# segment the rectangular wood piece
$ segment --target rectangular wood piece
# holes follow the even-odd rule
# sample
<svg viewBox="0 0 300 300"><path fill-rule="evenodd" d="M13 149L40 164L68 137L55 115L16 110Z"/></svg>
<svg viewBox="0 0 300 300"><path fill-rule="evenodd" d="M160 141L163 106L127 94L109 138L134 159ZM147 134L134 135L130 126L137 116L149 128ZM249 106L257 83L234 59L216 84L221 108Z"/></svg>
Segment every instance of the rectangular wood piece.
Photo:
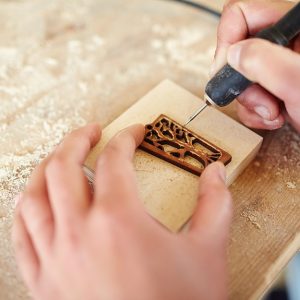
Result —
<svg viewBox="0 0 300 300"><path fill-rule="evenodd" d="M231 160L231 156L229 154L210 142L166 116L161 114L153 123L145 125L145 138L139 149L141 149L196 175L200 176L204 169L212 162L220 161L227 165Z"/></svg>
<svg viewBox="0 0 300 300"><path fill-rule="evenodd" d="M197 204L198 178L194 175L146 152L138 149L135 156L134 161L140 198L143 202L148 213L172 231L177 232L189 220ZM119 131L130 125L138 123L145 125L151 123L162 114L166 115L181 124L185 122L192 112L204 104L202 100L170 81L166 80L160 84L120 116L103 130L101 141L93 148L85 164L90 170L94 170L97 159L107 142ZM209 107L187 127L192 131L218 147L231 154L233 160L226 166L227 176L227 185L231 184L257 154L262 142L262 138L253 132L214 108Z"/></svg>

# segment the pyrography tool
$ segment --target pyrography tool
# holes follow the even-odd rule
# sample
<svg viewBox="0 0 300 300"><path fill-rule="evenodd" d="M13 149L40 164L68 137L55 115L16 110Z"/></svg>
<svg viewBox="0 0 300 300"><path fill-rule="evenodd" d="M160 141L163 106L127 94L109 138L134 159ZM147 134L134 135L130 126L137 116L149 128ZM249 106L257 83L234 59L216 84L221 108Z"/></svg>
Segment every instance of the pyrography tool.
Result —
<svg viewBox="0 0 300 300"><path fill-rule="evenodd" d="M205 105L192 114L185 125L186 126L198 116L203 110L210 105L221 107L227 106L230 103L253 83L233 68L228 64L226 64L208 83L205 90L205 95L204 97L206 101ZM261 31L254 36L258 38L264 39L276 44L284 46L289 45L290 41L298 35L300 31L300 1L281 19L276 24Z"/></svg>

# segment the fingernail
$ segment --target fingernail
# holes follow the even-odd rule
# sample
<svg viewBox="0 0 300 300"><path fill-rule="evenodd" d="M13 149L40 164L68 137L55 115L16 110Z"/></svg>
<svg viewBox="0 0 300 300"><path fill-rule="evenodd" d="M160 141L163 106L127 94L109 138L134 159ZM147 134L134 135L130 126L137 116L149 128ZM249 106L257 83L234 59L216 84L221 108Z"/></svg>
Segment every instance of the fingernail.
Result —
<svg viewBox="0 0 300 300"><path fill-rule="evenodd" d="M262 106L258 106L254 108L254 111L261 117L265 120L270 120L271 116L270 112L269 111L266 107Z"/></svg>
<svg viewBox="0 0 300 300"><path fill-rule="evenodd" d="M278 118L276 119L271 121L269 120L263 120L263 123L267 126L271 128L269 129L277 129L281 127L282 127L283 124L282 123L280 119Z"/></svg>
<svg viewBox="0 0 300 300"><path fill-rule="evenodd" d="M227 56L228 62L232 67L237 68L239 66L240 58L242 47L241 45L237 44L238 45L233 45L228 49L228 53Z"/></svg>

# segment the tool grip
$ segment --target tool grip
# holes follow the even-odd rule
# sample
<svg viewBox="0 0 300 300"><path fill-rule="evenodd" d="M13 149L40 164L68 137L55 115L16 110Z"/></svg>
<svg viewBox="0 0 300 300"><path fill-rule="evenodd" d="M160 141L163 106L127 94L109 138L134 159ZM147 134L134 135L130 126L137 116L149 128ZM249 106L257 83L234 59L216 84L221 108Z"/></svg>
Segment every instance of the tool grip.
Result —
<svg viewBox="0 0 300 300"><path fill-rule="evenodd" d="M228 64L226 64L208 83L205 90L206 94L210 99L213 102L218 106L222 107L228 105L253 83L240 73L234 69ZM292 39L300 32L300 2L294 8L277 23L273 26L259 32L255 37L263 39L286 47Z"/></svg>
<svg viewBox="0 0 300 300"><path fill-rule="evenodd" d="M246 89L252 84L252 82L235 70L228 64L226 64L208 83L206 87L205 93L210 99L215 104L220 107L223 107L229 104L237 97Z"/></svg>
<svg viewBox="0 0 300 300"><path fill-rule="evenodd" d="M232 102L236 98L253 83L240 73L234 69L228 64L226 64L209 82L206 87L206 94L217 106L222 107L226 106ZM263 30L254 37L259 38L284 46L286 46L289 42L275 27L271 27Z"/></svg>

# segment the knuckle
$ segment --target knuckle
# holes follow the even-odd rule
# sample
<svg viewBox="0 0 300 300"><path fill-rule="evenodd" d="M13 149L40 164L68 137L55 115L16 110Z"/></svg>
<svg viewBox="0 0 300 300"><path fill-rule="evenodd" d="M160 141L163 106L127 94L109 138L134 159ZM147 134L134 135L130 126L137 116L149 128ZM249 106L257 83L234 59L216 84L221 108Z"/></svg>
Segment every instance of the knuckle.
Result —
<svg viewBox="0 0 300 300"><path fill-rule="evenodd" d="M248 57L248 56L252 56L252 54L256 51L254 51L257 47L256 42L255 44L254 40L246 40L245 43L244 47L242 49L241 54L241 58ZM255 59L255 57L252 58Z"/></svg>
<svg viewBox="0 0 300 300"><path fill-rule="evenodd" d="M86 136L84 137L80 140L80 142L83 148L87 151L91 148L91 144L90 139Z"/></svg>
<svg viewBox="0 0 300 300"><path fill-rule="evenodd" d="M64 140L67 140L72 139L70 140L81 138L86 136L85 131L86 131L84 126L83 128L79 128L72 131L66 136Z"/></svg>
<svg viewBox="0 0 300 300"><path fill-rule="evenodd" d="M54 174L58 174L64 172L66 163L66 157L60 153L56 153L47 165L45 170L46 172L47 175L48 173L51 177Z"/></svg>
<svg viewBox="0 0 300 300"><path fill-rule="evenodd" d="M90 147L90 136L87 134L82 134L84 133L82 129L78 129L70 134L69 140L73 142L80 141L80 146L85 149L89 149Z"/></svg>
<svg viewBox="0 0 300 300"><path fill-rule="evenodd" d="M110 206L111 205L105 205L98 210L96 217L92 223L93 228L98 228L101 232L101 237L105 237L111 241L111 242L115 243L114 240L119 240L121 235L122 236L126 235L128 237L130 236L133 228L131 220L133 219L128 217L128 215L114 205Z"/></svg>
<svg viewBox="0 0 300 300"><path fill-rule="evenodd" d="M120 154L121 149L120 146L114 143L111 143L107 145L104 151L97 161L97 165L100 167L108 162L113 162L117 160Z"/></svg>
<svg viewBox="0 0 300 300"><path fill-rule="evenodd" d="M82 238L82 232L84 232L84 228L85 228L84 224L77 219L72 218L68 217L70 218L65 218L63 224L58 225L57 228L57 234L58 244L61 243L65 244L68 248L68 249L72 249L80 247L81 242Z"/></svg>
<svg viewBox="0 0 300 300"><path fill-rule="evenodd" d="M70 133L69 137L67 138L72 141L80 140L80 143L84 141L85 143L89 142L90 136L88 132L86 132L82 129L78 129Z"/></svg>
<svg viewBox="0 0 300 300"><path fill-rule="evenodd" d="M121 153L122 147L116 140L112 142L111 142L107 145L105 154L109 156L114 156L119 155L120 151Z"/></svg>
<svg viewBox="0 0 300 300"><path fill-rule="evenodd" d="M75 142L77 143L73 145L75 146L73 147L77 148L73 150L76 151L77 151L78 155L81 151L81 153L88 153L91 148L91 143L88 137L87 136L83 136Z"/></svg>

